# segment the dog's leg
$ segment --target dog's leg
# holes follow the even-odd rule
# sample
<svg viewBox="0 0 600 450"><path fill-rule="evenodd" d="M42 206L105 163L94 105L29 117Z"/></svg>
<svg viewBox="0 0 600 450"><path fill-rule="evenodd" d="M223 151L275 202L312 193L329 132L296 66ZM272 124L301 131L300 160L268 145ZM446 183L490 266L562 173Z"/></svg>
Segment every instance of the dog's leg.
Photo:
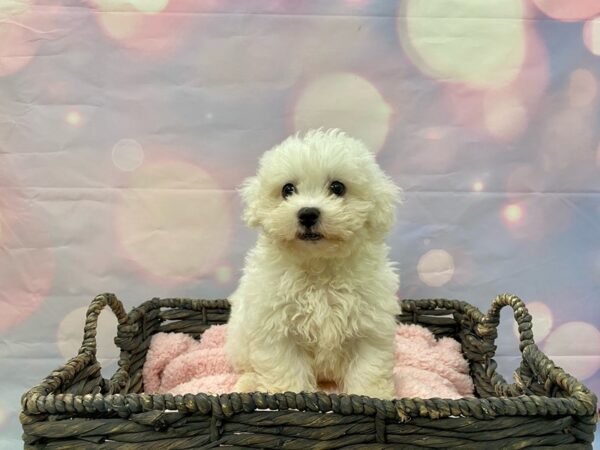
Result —
<svg viewBox="0 0 600 450"><path fill-rule="evenodd" d="M273 393L290 391L294 392L309 391L313 392L317 390L316 379L308 356L293 343L286 339L282 339L275 342L271 340L267 343L256 344L249 356L250 362L253 367L253 372L244 374L238 382L240 388L247 388L251 385L257 391ZM255 350L261 348L260 352Z"/></svg>
<svg viewBox="0 0 600 450"><path fill-rule="evenodd" d="M386 346L390 348L382 348L367 342L361 342L355 350L354 348L355 355L349 365L342 384L342 391L351 394L363 395L383 399L391 399L395 397L395 388L393 372L394 360L394 350L392 346Z"/></svg>

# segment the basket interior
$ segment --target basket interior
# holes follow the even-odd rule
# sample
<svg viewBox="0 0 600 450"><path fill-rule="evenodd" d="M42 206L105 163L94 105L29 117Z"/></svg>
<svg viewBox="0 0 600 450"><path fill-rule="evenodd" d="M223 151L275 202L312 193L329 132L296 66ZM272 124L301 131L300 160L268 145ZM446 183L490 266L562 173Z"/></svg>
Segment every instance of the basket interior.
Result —
<svg viewBox="0 0 600 450"><path fill-rule="evenodd" d="M128 360L120 365L126 367L129 380L127 393L140 393L144 391L142 371L152 336L160 332L185 333L197 339L201 339L202 333L211 326L226 323L228 319L230 310L227 301L222 301L193 303L175 299L155 299L133 310L130 314L130 325L120 327L116 343L123 350L122 357ZM476 323L460 308L453 307L432 309L406 308L407 303L403 301L403 311L397 318L397 323L414 323L429 329L437 338L448 337L455 339L460 343L463 354L469 362L476 396L482 398L499 395L494 384L506 382L496 371L496 363L493 358L496 348L492 338L480 336L476 331ZM561 390L560 386L553 386L554 391L550 392L545 385L531 379L528 390L539 395L566 396L567 392ZM504 395L516 395L515 390L508 390Z"/></svg>

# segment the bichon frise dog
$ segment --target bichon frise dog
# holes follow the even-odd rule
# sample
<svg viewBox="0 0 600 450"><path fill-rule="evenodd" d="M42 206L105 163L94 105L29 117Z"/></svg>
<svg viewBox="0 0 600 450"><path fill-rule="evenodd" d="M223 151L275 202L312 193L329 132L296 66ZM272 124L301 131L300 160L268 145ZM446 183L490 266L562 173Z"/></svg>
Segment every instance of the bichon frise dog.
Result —
<svg viewBox="0 0 600 450"><path fill-rule="evenodd" d="M319 385L335 383L339 391L386 399L393 398L395 390L393 377L395 321L399 308L395 294L399 286L398 277L388 259L388 248L384 240L393 223L399 190L378 166L373 154L360 142L337 130L317 131L291 137L262 156L257 176L246 180L241 192L246 204L244 218L249 226L261 228L258 242L247 256L245 269L238 288L231 298L232 309L228 329L226 352L234 368L242 374L236 386L238 392L317 391Z"/></svg>

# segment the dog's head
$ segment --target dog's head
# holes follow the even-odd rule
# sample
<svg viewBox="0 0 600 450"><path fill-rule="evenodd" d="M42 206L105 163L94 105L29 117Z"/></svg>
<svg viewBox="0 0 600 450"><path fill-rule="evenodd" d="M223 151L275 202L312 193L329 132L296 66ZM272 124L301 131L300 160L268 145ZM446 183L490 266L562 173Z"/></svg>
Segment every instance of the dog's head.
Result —
<svg viewBox="0 0 600 450"><path fill-rule="evenodd" d="M374 155L359 141L337 130L318 130L290 137L282 143L264 154L261 159L257 176L247 179L242 188L242 196L246 203L244 218L249 226L260 227L266 235L278 243L297 248L311 254L334 255L345 246L355 245L361 242L382 240L392 226L400 190L383 172L377 164Z"/></svg>

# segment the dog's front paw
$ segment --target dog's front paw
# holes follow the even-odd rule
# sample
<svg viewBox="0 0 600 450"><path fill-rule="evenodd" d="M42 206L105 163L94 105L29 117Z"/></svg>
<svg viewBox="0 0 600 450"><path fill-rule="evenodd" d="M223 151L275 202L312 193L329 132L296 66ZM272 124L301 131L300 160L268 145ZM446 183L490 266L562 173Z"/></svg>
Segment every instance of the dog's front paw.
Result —
<svg viewBox="0 0 600 450"><path fill-rule="evenodd" d="M348 385L345 390L346 393L351 394L361 395L384 400L393 400L396 396L396 388L393 380L378 380L370 383L363 383L352 385Z"/></svg>
<svg viewBox="0 0 600 450"><path fill-rule="evenodd" d="M382 387L377 386L367 389L363 395L365 395L373 398L377 398L383 400L391 400L396 397L395 390L394 386L385 385L387 386L380 386Z"/></svg>
<svg viewBox="0 0 600 450"><path fill-rule="evenodd" d="M234 391L242 393L253 392L259 391L260 389L258 385L257 374L250 372L241 375L234 387Z"/></svg>

